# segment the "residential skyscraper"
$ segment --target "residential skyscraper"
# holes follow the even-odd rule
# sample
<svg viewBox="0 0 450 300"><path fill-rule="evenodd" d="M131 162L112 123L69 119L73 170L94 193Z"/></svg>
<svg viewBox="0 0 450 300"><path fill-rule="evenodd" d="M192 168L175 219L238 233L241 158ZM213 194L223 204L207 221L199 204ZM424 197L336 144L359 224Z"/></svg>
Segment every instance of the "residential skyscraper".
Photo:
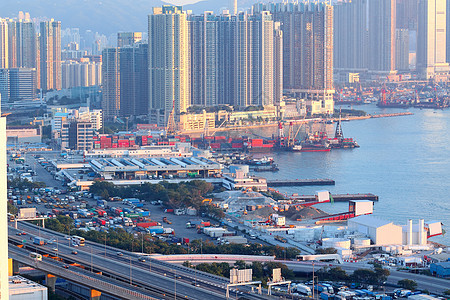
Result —
<svg viewBox="0 0 450 300"><path fill-rule="evenodd" d="M442 0L420 0L419 7L418 41L417 56L417 70L420 76L425 79L433 78L437 75L449 75L449 64L447 63L446 52L446 11L447 13L446 1Z"/></svg>
<svg viewBox="0 0 450 300"><path fill-rule="evenodd" d="M367 14L368 0L354 0L352 1L339 2L333 6L334 12L333 20L334 26L333 30L334 34L334 69L338 71L359 72L367 70L368 65L367 58L368 45L367 44Z"/></svg>
<svg viewBox="0 0 450 300"><path fill-rule="evenodd" d="M237 2L239 1L235 0L229 0L230 2L230 13L233 15L237 15L238 11Z"/></svg>
<svg viewBox="0 0 450 300"><path fill-rule="evenodd" d="M58 90L61 89L61 22L52 20L50 21L45 21L40 23L40 36L39 40L40 54L40 85L43 90L49 90L54 89Z"/></svg>
<svg viewBox="0 0 450 300"><path fill-rule="evenodd" d="M396 66L395 61L395 43L396 21L396 0L369 0L369 20L368 39L369 51L368 53L369 71L376 73L388 74L394 71Z"/></svg>
<svg viewBox="0 0 450 300"><path fill-rule="evenodd" d="M5 91L5 87L8 92L4 93L6 97L2 101L13 101L24 100L31 101L35 99L36 91L36 69L32 68L10 68L8 69L1 69L2 76L8 76L7 82L8 86L0 87L0 89Z"/></svg>
<svg viewBox="0 0 450 300"><path fill-rule="evenodd" d="M147 115L149 106L148 99L148 44L138 43L133 45L120 48L107 48L103 50L102 76L103 82L103 103L102 105L105 118L111 119L115 117L128 117L142 115Z"/></svg>
<svg viewBox="0 0 450 300"><path fill-rule="evenodd" d="M334 108L333 101L333 7L325 2L319 3L306 3L290 2L292 3L262 4L258 4L254 6L254 11L270 10L273 14L274 20L280 22L283 33L283 88L309 101L319 108L322 113L332 113Z"/></svg>
<svg viewBox="0 0 450 300"><path fill-rule="evenodd" d="M449 64L450 62L450 0L445 0L447 1L446 4L446 60Z"/></svg>
<svg viewBox="0 0 450 300"><path fill-rule="evenodd" d="M397 16L396 24L397 28L413 30L417 30L418 18L418 0L397 0L397 6L396 10Z"/></svg>
<svg viewBox="0 0 450 300"><path fill-rule="evenodd" d="M6 117L0 117L0 188L0 199L4 199L0 203L0 247L1 251L0 260L0 281L0 298L5 299L9 299L9 290L8 271L9 267L8 254L8 222L7 197L7 156L6 147L7 143L6 130Z"/></svg>
<svg viewBox="0 0 450 300"><path fill-rule="evenodd" d="M187 19L187 14L183 11L181 6L171 6L165 5L161 7L153 8L153 14L148 16L149 72L149 97L151 113L150 118L152 121L152 115L163 115L166 124L170 113L173 109L176 114L185 112L190 104L189 60L189 33ZM158 124L162 120L158 118Z"/></svg>
<svg viewBox="0 0 450 300"><path fill-rule="evenodd" d="M190 70L191 78L190 82L191 86L191 104L202 106L214 106L219 104L218 97L218 79L217 72L219 72L218 67L219 54L218 43L219 42L218 29L219 24L218 17L211 12L204 12L204 15L194 16L190 16L188 20L190 39L190 54L191 66Z"/></svg>
<svg viewBox="0 0 450 300"><path fill-rule="evenodd" d="M119 49L120 87L120 116L125 117L144 115L147 115L149 106L148 99L148 44L138 43L131 46L127 46Z"/></svg>
<svg viewBox="0 0 450 300"><path fill-rule="evenodd" d="M0 19L0 68L36 68L36 35L33 23L28 19L17 20L7 19Z"/></svg>
<svg viewBox="0 0 450 300"><path fill-rule="evenodd" d="M396 70L401 71L408 71L409 69L409 30L407 29L403 29L400 28L396 29L396 47L395 45L396 55L395 59L396 65Z"/></svg>
<svg viewBox="0 0 450 300"><path fill-rule="evenodd" d="M120 108L120 97L121 93L120 86L120 70L119 66L120 60L118 48L105 48L102 53L102 81L103 89L102 108L105 119L111 119L115 117L119 116Z"/></svg>
<svg viewBox="0 0 450 300"><path fill-rule="evenodd" d="M242 107L253 105L272 105L280 100L282 96L282 34L279 23L273 21L272 16L268 11L251 14L242 12L235 16L228 13L217 15L207 12L201 16L192 16L188 17L190 29L191 84L192 105L211 106L221 104L236 105Z"/></svg>
<svg viewBox="0 0 450 300"><path fill-rule="evenodd" d="M237 29L237 17L230 14L224 14L219 17L218 24L218 56L217 80L221 83L217 85L217 95L219 104L235 105L235 91L238 84L235 78L237 56L235 50L237 46L237 41L236 37Z"/></svg>
<svg viewBox="0 0 450 300"><path fill-rule="evenodd" d="M9 51L8 26L8 21L5 19L1 19L0 17L0 68L8 68L9 66Z"/></svg>
<svg viewBox="0 0 450 300"><path fill-rule="evenodd" d="M74 60L67 60L62 63L62 69L61 73L62 79L62 88L65 89L76 87L85 87L97 85L101 85L101 62L93 62L86 58L81 58L79 62Z"/></svg>
<svg viewBox="0 0 450 300"><path fill-rule="evenodd" d="M117 36L117 47L131 46L132 45L142 40L142 32L119 32Z"/></svg>

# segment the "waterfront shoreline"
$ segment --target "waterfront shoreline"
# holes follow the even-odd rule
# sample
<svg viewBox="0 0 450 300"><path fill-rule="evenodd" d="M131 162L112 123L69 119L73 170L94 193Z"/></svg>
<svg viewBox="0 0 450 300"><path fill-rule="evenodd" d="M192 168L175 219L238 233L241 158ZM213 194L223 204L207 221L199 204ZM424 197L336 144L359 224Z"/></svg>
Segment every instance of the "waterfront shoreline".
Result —
<svg viewBox="0 0 450 300"><path fill-rule="evenodd" d="M253 125L247 125L235 126L220 128L212 128L208 129L210 134L214 134L218 132L237 131L242 130L246 130L256 128L269 128L278 126L278 122L273 122L273 123ZM364 116L349 116L341 121L345 121L364 120L374 118L383 118L404 116L415 115L410 112L401 112L397 113L376 114L374 115L368 114ZM325 119L319 118L312 118L314 119L288 120L295 125L297 125L312 122L317 122ZM198 130L182 131L178 134L184 135L188 135L203 134L205 130ZM337 121L340 119L338 118L332 118L327 120Z"/></svg>

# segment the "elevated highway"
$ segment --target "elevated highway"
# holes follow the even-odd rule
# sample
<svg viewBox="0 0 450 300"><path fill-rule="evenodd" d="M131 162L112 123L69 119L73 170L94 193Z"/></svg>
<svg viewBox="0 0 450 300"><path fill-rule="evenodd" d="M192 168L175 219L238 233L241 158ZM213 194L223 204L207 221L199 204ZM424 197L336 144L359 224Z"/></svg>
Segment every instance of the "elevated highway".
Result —
<svg viewBox="0 0 450 300"><path fill-rule="evenodd" d="M44 259L40 261L30 258L29 251L18 247L10 246L9 249L9 257L16 261L17 261L58 277L89 287L94 287L96 290L125 299L145 299L150 300L163 299L165 298L153 297L149 291L142 290L136 287L132 287L119 281L110 279L103 276L86 271L81 268L71 268L70 270L63 267L64 263L51 259Z"/></svg>
<svg viewBox="0 0 450 300"><path fill-rule="evenodd" d="M10 227L9 232L10 244L23 244L27 249L19 249L27 253L31 251L58 257L64 262L55 262L61 265L74 263L83 266L86 272L90 270L89 274L101 272L100 278L106 278L126 284L131 291L147 291L146 295L160 299L174 299L176 294L179 298L198 299L206 298L211 299L224 299L228 279L166 262L148 258L144 262L137 259L142 255L120 250L124 255L118 255L118 249L111 247L87 241L86 246L73 248L65 235L24 222L18 222L18 230ZM266 295L259 295L250 293L250 288L241 287L237 290L232 290L231 297L235 295L243 299L271 299ZM31 243L30 237L35 235L50 240L56 240L50 245L37 246ZM24 255L18 256L15 247L11 247L11 257L15 256L18 261L34 266L29 257L25 260ZM15 233L22 231L29 233L24 236L16 236ZM68 270L80 269L70 265ZM101 287L93 286L94 289L102 290ZM76 255L72 253L73 249L77 251ZM48 269L43 271L52 273ZM49 261L45 257L43 261ZM104 289L104 293L110 293ZM130 299L128 296L122 299ZM27 242L23 243L24 238Z"/></svg>

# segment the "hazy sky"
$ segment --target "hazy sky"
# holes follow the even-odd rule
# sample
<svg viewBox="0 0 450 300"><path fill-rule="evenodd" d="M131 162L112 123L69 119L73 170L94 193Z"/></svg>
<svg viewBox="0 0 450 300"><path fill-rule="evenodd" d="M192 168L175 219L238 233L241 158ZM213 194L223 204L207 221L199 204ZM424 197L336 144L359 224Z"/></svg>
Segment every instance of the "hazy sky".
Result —
<svg viewBox="0 0 450 300"><path fill-rule="evenodd" d="M202 0L165 0L165 2L167 2L178 5L183 5L195 3L200 1Z"/></svg>

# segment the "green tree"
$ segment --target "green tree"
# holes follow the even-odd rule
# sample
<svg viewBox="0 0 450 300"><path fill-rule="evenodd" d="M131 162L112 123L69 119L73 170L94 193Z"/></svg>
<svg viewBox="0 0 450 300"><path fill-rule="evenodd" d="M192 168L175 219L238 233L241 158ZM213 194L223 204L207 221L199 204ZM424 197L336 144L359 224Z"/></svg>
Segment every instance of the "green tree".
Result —
<svg viewBox="0 0 450 300"><path fill-rule="evenodd" d="M12 203L8 201L7 204L7 209L8 213L15 215L17 215L18 211L18 208L12 204Z"/></svg>
<svg viewBox="0 0 450 300"><path fill-rule="evenodd" d="M355 270L351 277L355 282L364 283L375 283L375 272L369 269L359 269Z"/></svg>
<svg viewBox="0 0 450 300"><path fill-rule="evenodd" d="M329 269L326 267L316 272L318 273L318 277L324 280L339 281L345 281L349 280L349 277L347 273L340 267L334 267Z"/></svg>
<svg viewBox="0 0 450 300"><path fill-rule="evenodd" d="M386 281L390 274L390 271L387 269L381 267L383 266L379 265L375 265L374 269L375 275L376 284L381 284Z"/></svg>
<svg viewBox="0 0 450 300"><path fill-rule="evenodd" d="M417 282L413 280L407 279L403 279L399 281L398 282L397 284L403 288L411 290L415 290L417 287Z"/></svg>
<svg viewBox="0 0 450 300"><path fill-rule="evenodd" d="M242 269L246 269L247 267L246 262L242 260L239 260L235 262L234 266L239 269L241 270Z"/></svg>

